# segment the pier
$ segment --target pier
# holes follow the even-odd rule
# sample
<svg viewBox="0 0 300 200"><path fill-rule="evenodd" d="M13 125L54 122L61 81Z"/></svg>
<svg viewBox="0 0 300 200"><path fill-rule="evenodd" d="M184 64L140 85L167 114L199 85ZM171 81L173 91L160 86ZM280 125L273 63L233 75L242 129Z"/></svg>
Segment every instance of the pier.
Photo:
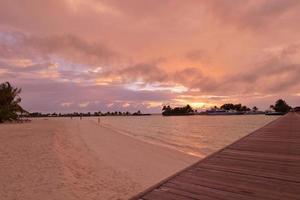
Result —
<svg viewBox="0 0 300 200"><path fill-rule="evenodd" d="M234 200L300 200L300 113L292 112L282 117L255 131L226 147L207 157L172 176L132 198L132 200Z"/></svg>

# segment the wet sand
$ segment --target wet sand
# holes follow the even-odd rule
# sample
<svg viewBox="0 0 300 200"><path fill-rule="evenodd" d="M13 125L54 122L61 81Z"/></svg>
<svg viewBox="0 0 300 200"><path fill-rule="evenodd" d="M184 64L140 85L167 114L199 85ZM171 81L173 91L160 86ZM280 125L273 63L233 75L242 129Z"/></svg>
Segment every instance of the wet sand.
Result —
<svg viewBox="0 0 300 200"><path fill-rule="evenodd" d="M18 124L0 124L0 199L6 200L19 199L25 200L46 199L62 199L66 200L77 199L126 199L167 177L198 160L198 158L170 149L150 144L116 132L108 128L98 125L96 121L88 118L81 119L58 118L48 120L40 119L34 120L30 123Z"/></svg>

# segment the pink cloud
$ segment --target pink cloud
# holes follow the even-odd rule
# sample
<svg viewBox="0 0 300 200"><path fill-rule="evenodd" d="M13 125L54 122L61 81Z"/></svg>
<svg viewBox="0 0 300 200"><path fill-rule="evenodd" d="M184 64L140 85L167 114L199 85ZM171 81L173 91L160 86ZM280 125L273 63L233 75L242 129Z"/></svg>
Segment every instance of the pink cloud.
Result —
<svg viewBox="0 0 300 200"><path fill-rule="evenodd" d="M194 96L199 101L210 103L219 103L230 99L251 104L256 103L265 106L272 98L285 97L295 104L299 94L300 52L299 46L300 40L298 22L300 18L299 10L300 4L298 0L259 1L243 0L205 1L193 0L186 2L179 0L168 0L160 2L145 0L123 1L119 0L83 1L58 0L42 1L31 0L27 1L3 0L0 7L0 81L12 81L24 90L24 105L32 110L40 110L47 111L63 109L67 110L118 109L139 109L159 111L158 107L163 103L187 102L182 96ZM47 106L36 101L37 96L50 102ZM188 98L195 103L195 98Z"/></svg>

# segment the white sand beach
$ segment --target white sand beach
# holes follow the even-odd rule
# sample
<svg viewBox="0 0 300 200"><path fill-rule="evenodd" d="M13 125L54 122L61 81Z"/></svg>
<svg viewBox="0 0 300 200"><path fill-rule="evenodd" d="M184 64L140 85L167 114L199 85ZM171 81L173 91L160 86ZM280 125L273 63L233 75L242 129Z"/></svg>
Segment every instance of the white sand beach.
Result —
<svg viewBox="0 0 300 200"><path fill-rule="evenodd" d="M198 158L173 150L147 143L98 125L96 121L86 118L82 120L65 118L58 119L36 119L29 123L19 124L0 124L0 199L7 200L43 200L104 199L126 199L193 163L197 162Z"/></svg>

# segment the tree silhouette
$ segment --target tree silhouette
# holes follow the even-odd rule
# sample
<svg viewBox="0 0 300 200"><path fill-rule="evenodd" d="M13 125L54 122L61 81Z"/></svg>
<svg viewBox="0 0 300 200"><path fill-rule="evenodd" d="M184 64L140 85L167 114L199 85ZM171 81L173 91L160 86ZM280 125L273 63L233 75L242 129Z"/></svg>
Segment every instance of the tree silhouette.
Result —
<svg viewBox="0 0 300 200"><path fill-rule="evenodd" d="M20 113L27 112L18 104L21 102L21 98L19 96L20 92L21 94L21 89L12 87L10 83L9 82L5 82L5 83L0 84L0 123L4 122L5 121L9 121L16 120L18 117L18 113Z"/></svg>
<svg viewBox="0 0 300 200"><path fill-rule="evenodd" d="M188 104L188 106L187 104L185 108L187 113L194 112L191 106Z"/></svg>
<svg viewBox="0 0 300 200"><path fill-rule="evenodd" d="M252 109L253 112L257 112L258 110L258 109L255 105Z"/></svg>
<svg viewBox="0 0 300 200"><path fill-rule="evenodd" d="M187 105L183 107L178 107L172 108L168 105L169 106L163 106L162 111L163 111L162 114L166 116L171 115L190 115L194 113L194 111L190 105Z"/></svg>
<svg viewBox="0 0 300 200"><path fill-rule="evenodd" d="M223 104L220 108L223 110L228 110L243 111L250 111L251 109L246 106L242 106L242 104L238 104L226 103L228 104Z"/></svg>
<svg viewBox="0 0 300 200"><path fill-rule="evenodd" d="M275 105L269 105L271 106L269 107L277 112L285 113L289 112L291 108L284 100L280 99L276 101Z"/></svg>

